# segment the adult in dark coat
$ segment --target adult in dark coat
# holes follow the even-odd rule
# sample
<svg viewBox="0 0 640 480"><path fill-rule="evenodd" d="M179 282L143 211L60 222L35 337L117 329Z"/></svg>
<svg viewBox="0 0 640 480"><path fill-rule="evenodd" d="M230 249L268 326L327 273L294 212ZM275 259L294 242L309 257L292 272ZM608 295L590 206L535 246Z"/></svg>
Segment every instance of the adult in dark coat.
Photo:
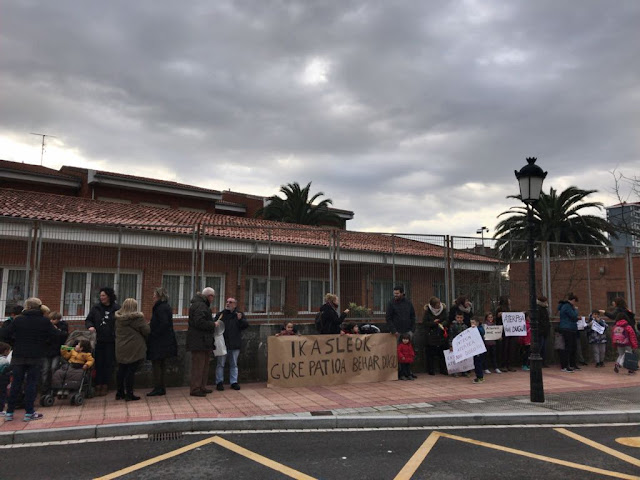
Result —
<svg viewBox="0 0 640 480"><path fill-rule="evenodd" d="M237 364L242 342L242 331L249 326L244 313L237 309L237 300L231 297L226 300L226 308L217 316L217 320L224 323L225 329L223 334L227 353L226 355L216 355L217 364L216 369L216 380L217 390L221 391L224 390L223 384L224 378L224 368L226 363L229 362L229 375L231 388L235 390L240 390L238 379L238 364Z"/></svg>
<svg viewBox="0 0 640 480"><path fill-rule="evenodd" d="M459 310L463 315L463 322L469 329L471 325L471 320L474 314L473 309L473 305L466 296L462 295L457 298L451 308L449 312L449 323L451 324L455 322L455 317Z"/></svg>
<svg viewBox="0 0 640 480"><path fill-rule="evenodd" d="M551 326L547 297L540 295L537 299L537 314L539 333L539 342L540 352L543 362L543 367L548 368L548 365L546 361L546 350L547 338L550 336Z"/></svg>
<svg viewBox="0 0 640 480"><path fill-rule="evenodd" d="M173 312L171 307L168 302L167 292L163 287L159 287L154 290L154 304L150 324L150 333L147 342L147 359L151 360L152 364L153 378L153 390L146 395L149 396L160 396L166 394L165 383L166 359L177 356L177 342L175 333L173 329Z"/></svg>
<svg viewBox="0 0 640 480"><path fill-rule="evenodd" d="M62 320L62 316L59 312L55 311L49 314L49 319L58 332L57 339L51 342L48 349L46 357L43 360L41 382L42 393L47 393L51 386L51 380L53 372L58 368L60 361L60 346L64 344L68 335L68 323Z"/></svg>
<svg viewBox="0 0 640 480"><path fill-rule="evenodd" d="M48 346L58 338L58 333L48 318L43 315L40 299L34 297L26 300L24 310L7 328L2 330L3 338L15 338L11 363L13 376L6 414L5 421L12 421L17 398L22 389L23 383L26 379L24 391L25 395L25 421L36 420L43 417L34 411L34 403L37 393L37 385L43 360L47 353Z"/></svg>
<svg viewBox="0 0 640 480"><path fill-rule="evenodd" d="M435 364L438 363L440 374L447 375L446 363L444 356L444 350L448 348L448 343L446 335L446 329L449 323L446 305L442 303L438 297L432 297L429 302L424 307L423 323L426 331L425 348L426 368L429 375L435 375Z"/></svg>
<svg viewBox="0 0 640 480"><path fill-rule="evenodd" d="M625 299L621 297L616 297L613 302L613 310L609 311L601 310L599 311L610 319L615 321L619 313L623 313L627 321L632 328L636 329L635 315L632 311L628 309Z"/></svg>
<svg viewBox="0 0 640 480"><path fill-rule="evenodd" d="M90 331L96 333L95 357L95 368L96 372L95 381L95 394L98 396L103 396L107 394L109 384L113 375L113 370L115 363L115 312L119 310L120 306L116 303L116 296L114 290L109 287L102 287L99 293L99 302L93 306L85 320L85 327Z"/></svg>
<svg viewBox="0 0 640 480"><path fill-rule="evenodd" d="M414 308L412 304L406 297L402 286L395 286L393 292L393 300L388 304L386 312L386 321L390 332L398 337L398 342L401 342L400 338L401 334L408 333L412 340L416 325L416 317Z"/></svg>
<svg viewBox="0 0 640 480"><path fill-rule="evenodd" d="M349 309L345 309L343 313L340 314L338 310L339 304L339 297L332 293L327 293L325 296L325 303L320 307L321 317L321 327L320 334L340 334L341 332L340 326L349 312Z"/></svg>
<svg viewBox="0 0 640 480"><path fill-rule="evenodd" d="M216 326L220 324L214 321L210 308L215 296L215 290L210 287L205 287L202 292L195 295L191 301L191 305L189 311L189 321L186 342L186 347L187 351L191 352L190 396L203 397L212 392L212 390L206 388L208 378L210 355L213 348L214 333Z"/></svg>

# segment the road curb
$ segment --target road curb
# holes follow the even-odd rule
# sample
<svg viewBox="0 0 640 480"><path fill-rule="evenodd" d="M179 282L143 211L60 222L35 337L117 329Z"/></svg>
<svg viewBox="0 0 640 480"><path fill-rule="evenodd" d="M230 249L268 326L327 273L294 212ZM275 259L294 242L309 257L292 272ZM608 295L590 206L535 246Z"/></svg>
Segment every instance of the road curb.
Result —
<svg viewBox="0 0 640 480"><path fill-rule="evenodd" d="M102 425L92 425L53 429L24 430L9 432L0 432L0 445L12 445L48 442L81 440L147 434L186 432L268 430L293 430L297 429L326 430L349 428L391 428L424 427L489 426L617 423L640 423L640 410L632 411L613 411L590 411L546 412L524 413L519 412L458 414L454 415L443 414L379 415L335 415L317 417L285 416L237 418L203 418Z"/></svg>

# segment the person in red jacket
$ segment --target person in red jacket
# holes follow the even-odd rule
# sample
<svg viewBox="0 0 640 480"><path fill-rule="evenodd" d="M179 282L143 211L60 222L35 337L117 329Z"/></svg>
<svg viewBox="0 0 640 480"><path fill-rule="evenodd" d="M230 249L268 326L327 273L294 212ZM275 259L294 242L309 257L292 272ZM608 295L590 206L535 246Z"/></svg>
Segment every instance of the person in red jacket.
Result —
<svg viewBox="0 0 640 480"><path fill-rule="evenodd" d="M614 366L614 371L618 373L624 362L625 353L630 352L638 348L638 342L637 337L633 328L628 322L626 315L623 313L619 313L616 317L616 322L612 332L612 343L617 348L618 356L617 360ZM628 374L632 375L636 373L634 370L628 370Z"/></svg>
<svg viewBox="0 0 640 480"><path fill-rule="evenodd" d="M400 368L399 375L399 380L414 380L410 367L415 358L415 352L410 341L410 336L407 332L401 335L401 343L398 344L397 350L398 360Z"/></svg>

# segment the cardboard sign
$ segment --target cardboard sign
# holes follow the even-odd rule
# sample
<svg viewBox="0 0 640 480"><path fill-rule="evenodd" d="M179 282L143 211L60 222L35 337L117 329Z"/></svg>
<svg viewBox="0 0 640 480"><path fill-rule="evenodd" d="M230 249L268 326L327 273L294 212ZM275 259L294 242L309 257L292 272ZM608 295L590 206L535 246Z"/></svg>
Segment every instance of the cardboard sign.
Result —
<svg viewBox="0 0 640 480"><path fill-rule="evenodd" d="M476 328L470 328L465 330L454 338L452 342L453 351L456 364L468 358L472 358L476 355L478 355L487 351L483 340L478 329Z"/></svg>
<svg viewBox="0 0 640 480"><path fill-rule="evenodd" d="M502 312L502 319L505 335L506 337L513 336L526 336L526 325L525 316L524 312Z"/></svg>
<svg viewBox="0 0 640 480"><path fill-rule="evenodd" d="M599 334L603 334L605 330L606 327L601 325L597 322L594 319L591 323L591 329L597 333Z"/></svg>
<svg viewBox="0 0 640 480"><path fill-rule="evenodd" d="M466 372L474 369L473 359L471 358L466 359L459 363L455 363L455 357L454 353L448 350L444 350L444 355L448 373L450 374L457 373Z"/></svg>
<svg viewBox="0 0 640 480"><path fill-rule="evenodd" d="M293 387L388 381L398 379L397 342L395 335L386 334L348 335L273 336L268 338L268 353L267 364L268 386Z"/></svg>
<svg viewBox="0 0 640 480"><path fill-rule="evenodd" d="M497 325L489 326L485 325L484 327L485 331L485 335L484 339L487 341L500 340L502 336L503 329L503 325Z"/></svg>
<svg viewBox="0 0 640 480"><path fill-rule="evenodd" d="M577 322L577 329L580 330L584 330L586 327L587 326L585 317L583 316L584 317L580 317Z"/></svg>

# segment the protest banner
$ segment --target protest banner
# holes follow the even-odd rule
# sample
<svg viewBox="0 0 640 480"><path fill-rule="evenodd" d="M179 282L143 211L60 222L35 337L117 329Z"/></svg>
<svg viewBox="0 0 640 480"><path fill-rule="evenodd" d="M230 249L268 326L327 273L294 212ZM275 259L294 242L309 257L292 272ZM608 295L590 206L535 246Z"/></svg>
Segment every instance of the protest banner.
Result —
<svg viewBox="0 0 640 480"><path fill-rule="evenodd" d="M515 336L526 336L526 325L525 316L524 312L502 312L502 319L505 335L506 337Z"/></svg>
<svg viewBox="0 0 640 480"><path fill-rule="evenodd" d="M380 382L398 379L397 342L395 335L386 334L348 335L273 336L268 338L268 349L267 366L268 386L294 387L307 386L332 385L347 383Z"/></svg>
<svg viewBox="0 0 640 480"><path fill-rule="evenodd" d="M466 359L459 363L455 363L455 357L454 353L448 350L444 350L444 355L447 368L447 372L450 374L457 373L466 372L474 369L473 359L471 358Z"/></svg>
<svg viewBox="0 0 640 480"><path fill-rule="evenodd" d="M489 341L500 340L502 336L503 326L501 325L497 325L489 326L485 325L484 327L485 331L485 335L484 340Z"/></svg>
<svg viewBox="0 0 640 480"><path fill-rule="evenodd" d="M591 324L591 329L597 333L599 334L603 334L605 330L605 326L600 325L599 323L594 320Z"/></svg>
<svg viewBox="0 0 640 480"><path fill-rule="evenodd" d="M468 358L472 358L473 356L478 355L487 351L483 340L478 329L476 328L469 328L457 335L452 342L453 351L455 358L455 362L458 363Z"/></svg>
<svg viewBox="0 0 640 480"><path fill-rule="evenodd" d="M584 317L580 317L577 322L577 329L580 330L584 330L586 327L587 326L585 317L583 316Z"/></svg>

